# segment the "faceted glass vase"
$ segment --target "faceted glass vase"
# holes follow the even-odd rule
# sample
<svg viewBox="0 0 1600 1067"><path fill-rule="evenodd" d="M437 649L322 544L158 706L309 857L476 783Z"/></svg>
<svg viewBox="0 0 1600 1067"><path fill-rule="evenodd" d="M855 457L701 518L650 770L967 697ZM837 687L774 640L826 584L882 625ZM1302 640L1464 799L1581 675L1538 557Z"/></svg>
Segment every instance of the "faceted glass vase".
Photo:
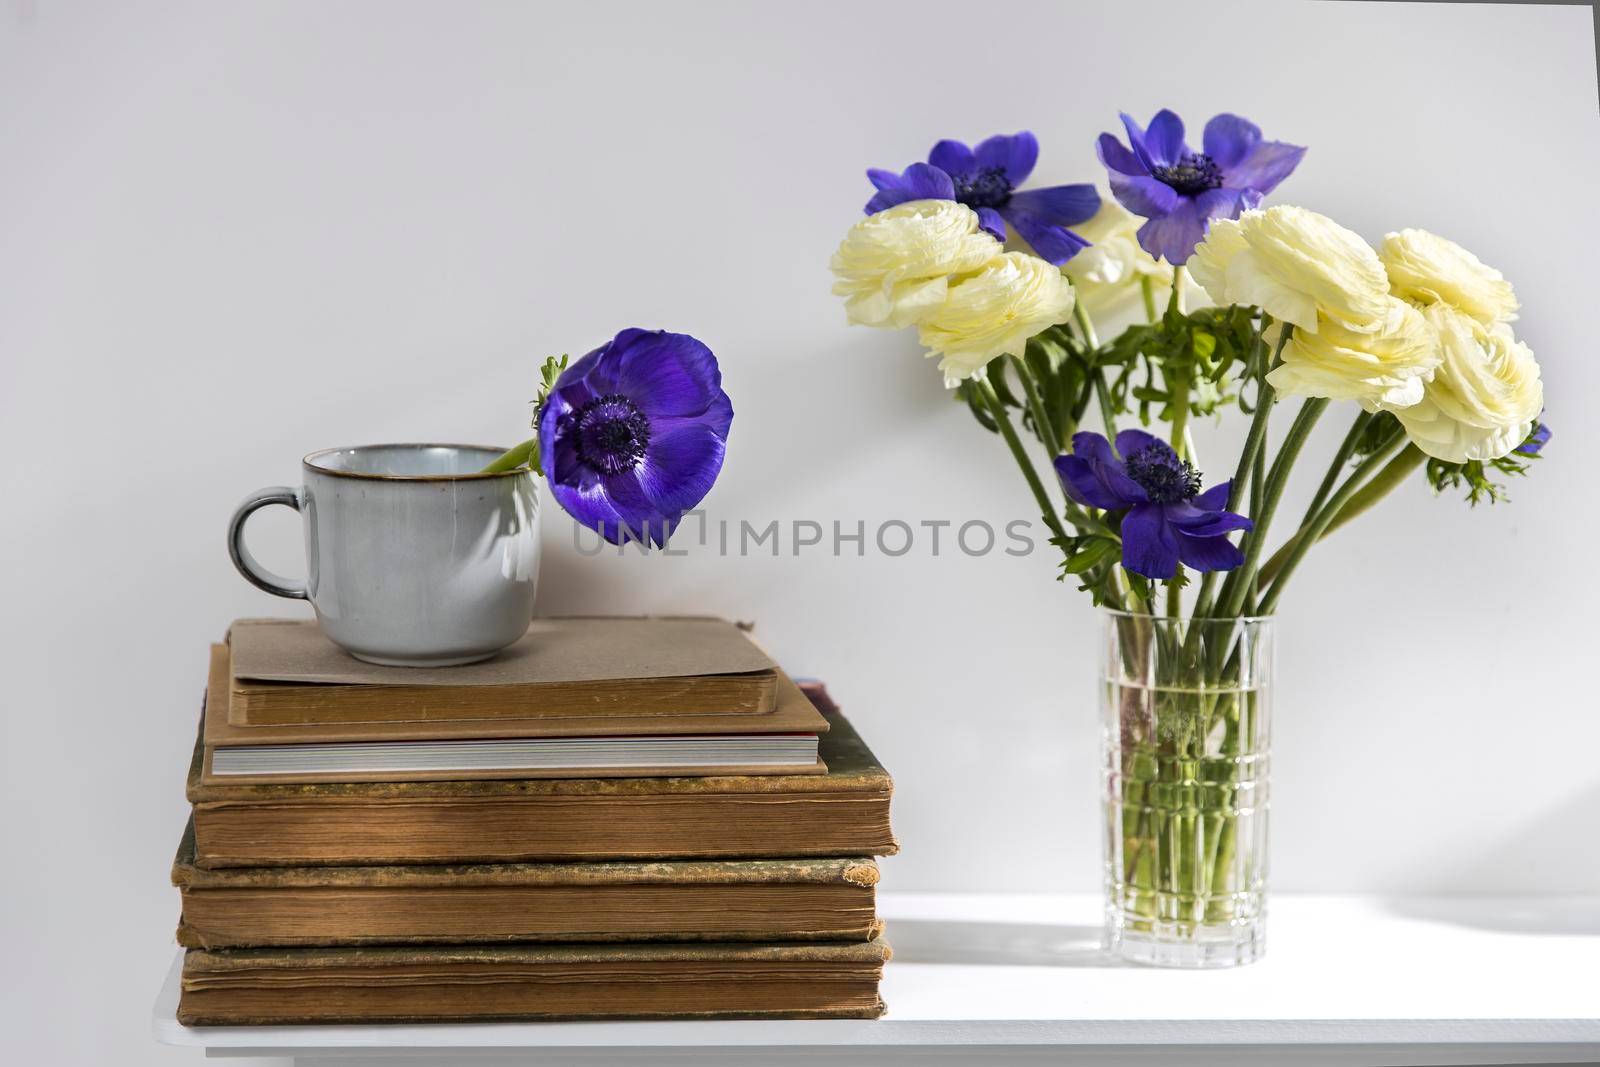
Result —
<svg viewBox="0 0 1600 1067"><path fill-rule="evenodd" d="M1272 618L1197 620L1108 611L1103 613L1102 724L1104 827L1105 942L1110 953L1129 962L1180 968L1216 968L1243 965L1261 957L1265 947L1269 762L1273 653Z"/></svg>

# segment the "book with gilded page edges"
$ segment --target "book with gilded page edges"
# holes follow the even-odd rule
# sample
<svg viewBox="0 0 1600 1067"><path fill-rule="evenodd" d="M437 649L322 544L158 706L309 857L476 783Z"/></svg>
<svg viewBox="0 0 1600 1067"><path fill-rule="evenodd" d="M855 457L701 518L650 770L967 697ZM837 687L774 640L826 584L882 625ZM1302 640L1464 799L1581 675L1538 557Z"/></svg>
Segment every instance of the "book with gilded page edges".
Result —
<svg viewBox="0 0 1600 1067"><path fill-rule="evenodd" d="M235 726L509 719L556 717L718 715L733 718L772 711L777 697L776 664L738 627L723 619L662 617L572 617L535 619L523 638L487 661L462 666L427 668L382 666L359 661L330 642L313 620L259 619L237 621L227 636L232 650L232 693L227 716Z"/></svg>
<svg viewBox="0 0 1600 1067"><path fill-rule="evenodd" d="M171 872L183 900L178 943L191 948L548 942L738 941L867 941L878 935L874 892L880 871L871 857L841 858L426 866L243 868L209 871L195 866L192 827L184 836Z"/></svg>
<svg viewBox="0 0 1600 1067"><path fill-rule="evenodd" d="M829 725L799 688L781 671L776 673L777 703L769 713L732 716L605 715L408 722L335 723L287 726L236 726L230 721L229 648L213 645L204 719L203 782L401 781L439 779L763 773L810 774L826 770L818 759L818 737Z"/></svg>
<svg viewBox="0 0 1600 1067"><path fill-rule="evenodd" d="M641 944L605 946L435 947L189 950L183 963L177 1019L184 1025L246 1025L506 1020L517 1019L782 1017L787 1018L875 1018L884 1012L877 988L890 950L883 940L859 943L717 944Z"/></svg>
<svg viewBox="0 0 1600 1067"><path fill-rule="evenodd" d="M455 781L279 783L247 784L203 779L204 739L197 740L186 791L194 809L197 868L284 866L499 863L677 858L698 859L889 855L898 850L888 820L892 779L819 685L801 687L829 725L818 746L827 773L654 777L499 779Z"/></svg>

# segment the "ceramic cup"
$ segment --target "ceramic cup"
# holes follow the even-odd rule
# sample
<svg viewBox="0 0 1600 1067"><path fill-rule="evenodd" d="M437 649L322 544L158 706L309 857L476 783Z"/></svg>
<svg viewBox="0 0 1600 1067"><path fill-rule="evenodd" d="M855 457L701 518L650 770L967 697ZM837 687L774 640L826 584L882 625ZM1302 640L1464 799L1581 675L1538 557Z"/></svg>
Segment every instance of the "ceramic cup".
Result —
<svg viewBox="0 0 1600 1067"><path fill-rule="evenodd" d="M531 472L478 473L504 450L464 445L393 444L322 450L304 457L302 487L271 487L252 494L238 506L230 523L228 541L232 560L246 579L271 594L310 601L325 633L354 656L373 663L404 666L447 666L483 660L522 637L532 620L540 550L537 486ZM243 540L247 517L270 503L286 505L302 514L308 577L302 582L273 575L253 559Z"/></svg>

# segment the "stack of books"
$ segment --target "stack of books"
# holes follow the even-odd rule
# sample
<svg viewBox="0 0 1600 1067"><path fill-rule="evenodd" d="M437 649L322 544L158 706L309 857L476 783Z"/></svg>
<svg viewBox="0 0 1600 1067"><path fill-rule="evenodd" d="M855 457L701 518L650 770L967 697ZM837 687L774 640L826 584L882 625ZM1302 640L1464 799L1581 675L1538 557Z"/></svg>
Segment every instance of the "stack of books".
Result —
<svg viewBox="0 0 1600 1067"><path fill-rule="evenodd" d="M172 871L183 901L178 940L186 948L178 1020L193 1025L627 1017L876 1017L884 1009L877 990L888 952L875 911L876 858L897 850L889 824L890 777L819 686L795 684L737 627L716 619L574 618L538 620L523 640L487 663L438 670L384 667L357 662L327 641L311 621L241 620L212 652L209 685L187 788L193 811Z"/></svg>

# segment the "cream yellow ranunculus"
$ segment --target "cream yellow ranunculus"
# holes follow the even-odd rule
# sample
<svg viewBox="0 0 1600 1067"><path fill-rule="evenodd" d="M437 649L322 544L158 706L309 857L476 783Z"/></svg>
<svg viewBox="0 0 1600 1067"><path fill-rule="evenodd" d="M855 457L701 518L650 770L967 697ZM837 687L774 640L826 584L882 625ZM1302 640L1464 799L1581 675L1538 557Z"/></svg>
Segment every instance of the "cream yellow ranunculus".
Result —
<svg viewBox="0 0 1600 1067"><path fill-rule="evenodd" d="M865 218L851 228L829 264L836 279L832 292L845 298L846 314L852 323L878 327L899 328L914 325L945 302L950 275L975 271L1002 252L1000 243L980 229L977 213L953 200L922 200L902 203Z"/></svg>
<svg viewBox="0 0 1600 1067"><path fill-rule="evenodd" d="M1511 452L1525 440L1544 405L1539 365L1526 345L1516 340L1507 324L1488 325L1446 304L1432 304L1421 312L1439 336L1442 360L1419 403L1395 411L1413 443L1427 455L1449 462L1496 459Z"/></svg>
<svg viewBox="0 0 1600 1067"><path fill-rule="evenodd" d="M1074 297L1072 287L1056 266L1026 253L1008 252L992 260L980 270L951 285L946 301L920 323L919 338L931 356L939 356L947 388L978 375L991 360L1003 354L1023 354L1027 340L1050 326L1067 321L1072 312Z"/></svg>
<svg viewBox="0 0 1600 1067"><path fill-rule="evenodd" d="M1092 244L1067 261L1060 269L1070 278L1085 309L1096 319L1113 317L1138 308L1141 302L1141 278L1149 278L1157 293L1157 308L1164 308L1172 285L1173 271L1171 265L1154 258L1138 244L1136 234L1143 220L1129 212L1112 197L1102 197L1100 210L1088 221L1073 227L1074 231ZM1205 295L1185 272L1183 284L1185 307L1193 308Z"/></svg>
<svg viewBox="0 0 1600 1067"><path fill-rule="evenodd" d="M1295 206L1283 205L1245 212L1238 220L1212 219L1208 236L1197 248L1188 265L1195 278L1217 304L1255 305L1278 320L1315 334L1325 319L1357 333L1379 331L1390 311L1388 278L1374 250L1358 235L1322 215Z"/></svg>
<svg viewBox="0 0 1600 1067"><path fill-rule="evenodd" d="M1512 286L1499 271L1483 263L1472 253L1454 242L1420 229L1405 229L1386 235L1378 254L1387 271L1392 291L1397 296L1422 304L1442 303L1450 305L1487 325L1514 321L1519 306Z"/></svg>
<svg viewBox="0 0 1600 1067"><path fill-rule="evenodd" d="M1380 328L1371 332L1353 331L1324 317L1315 334L1297 329L1281 351L1282 364L1268 374L1268 380L1279 393L1358 401L1367 411L1390 410L1407 407L1422 401L1425 385L1441 362L1440 343L1435 330L1415 307L1391 296L1388 311Z"/></svg>

